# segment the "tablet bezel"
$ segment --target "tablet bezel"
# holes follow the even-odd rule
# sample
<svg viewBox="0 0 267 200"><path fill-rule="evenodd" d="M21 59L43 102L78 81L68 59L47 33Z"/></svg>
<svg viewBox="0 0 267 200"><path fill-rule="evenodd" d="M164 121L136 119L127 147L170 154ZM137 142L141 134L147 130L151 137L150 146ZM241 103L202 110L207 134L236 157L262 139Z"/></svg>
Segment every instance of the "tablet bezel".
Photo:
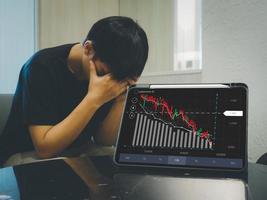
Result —
<svg viewBox="0 0 267 200"><path fill-rule="evenodd" d="M127 96L124 104L123 113L124 113L126 107L129 90L133 88L143 89L141 88L160 89L165 89L186 88L190 89L191 88L208 88L206 89L215 88L222 88L241 87L241 88L246 90L246 109L245 114L246 120L246 124L245 131L246 129L245 138L244 158L243 163L244 163L242 168L226 168L204 167L197 166L191 167L193 166L173 165L160 165L148 163L147 164L143 163L121 163L116 160L120 157L117 155L121 153L118 150L117 146L121 133L121 128L124 114L122 114L120 124L120 126L116 143L116 147L115 152L113 158L115 165L122 167L124 166L129 167L141 167L164 168L181 169L200 170L204 170L225 171L229 171L238 172L247 171L248 161L247 156L247 146L248 116L248 88L246 84L242 83L222 83L224 84L218 83L207 83L205 84L140 84L132 86L127 90Z"/></svg>

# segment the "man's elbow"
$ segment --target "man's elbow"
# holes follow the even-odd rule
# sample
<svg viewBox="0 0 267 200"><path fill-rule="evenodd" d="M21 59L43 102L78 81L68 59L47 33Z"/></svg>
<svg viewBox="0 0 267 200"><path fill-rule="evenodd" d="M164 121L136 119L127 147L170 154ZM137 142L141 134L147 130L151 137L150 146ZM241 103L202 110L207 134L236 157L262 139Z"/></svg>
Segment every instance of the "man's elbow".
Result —
<svg viewBox="0 0 267 200"><path fill-rule="evenodd" d="M43 159L47 159L52 158L55 156L53 154L45 152L37 151L36 150L36 154L38 158Z"/></svg>
<svg viewBox="0 0 267 200"><path fill-rule="evenodd" d="M94 142L96 145L109 146L115 145L116 141L116 138L111 138L99 137L95 136L94 138Z"/></svg>
<svg viewBox="0 0 267 200"><path fill-rule="evenodd" d="M38 158L42 159L46 159L53 158L55 155L55 153L51 151L48 150L50 149L44 146L35 146L35 151Z"/></svg>

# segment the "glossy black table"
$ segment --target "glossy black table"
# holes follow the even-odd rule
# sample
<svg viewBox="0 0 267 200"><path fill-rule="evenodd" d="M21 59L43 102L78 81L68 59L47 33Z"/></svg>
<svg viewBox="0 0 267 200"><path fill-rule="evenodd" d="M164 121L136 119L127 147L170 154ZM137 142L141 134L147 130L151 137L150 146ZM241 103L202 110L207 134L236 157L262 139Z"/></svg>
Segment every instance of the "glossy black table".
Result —
<svg viewBox="0 0 267 200"><path fill-rule="evenodd" d="M0 169L0 200L22 199L31 200L29 199L43 200L58 199L67 200L110 199L135 199L137 200L162 199L166 200L171 199L175 199L175 189L168 194L164 193L164 185L171 183L181 177L184 179L200 177L203 179L212 177L233 179L243 179L247 186L248 199L255 200L267 200L267 166L253 163L250 163L248 167L248 174L229 174L214 172L203 172L199 171L175 170L140 168L119 168L113 165L112 157L106 156L99 156L97 157L71 158L63 160L54 160L28 164L5 168ZM156 184L158 185L151 189L150 185ZM153 197L153 193L157 193L157 195ZM161 198L159 194L165 194Z"/></svg>

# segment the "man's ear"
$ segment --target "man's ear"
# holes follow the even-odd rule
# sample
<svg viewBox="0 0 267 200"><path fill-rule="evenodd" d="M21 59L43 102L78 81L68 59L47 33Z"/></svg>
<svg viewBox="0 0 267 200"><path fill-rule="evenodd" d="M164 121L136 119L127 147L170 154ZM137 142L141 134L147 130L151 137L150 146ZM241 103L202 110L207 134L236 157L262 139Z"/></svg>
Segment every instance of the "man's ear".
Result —
<svg viewBox="0 0 267 200"><path fill-rule="evenodd" d="M84 54L86 55L91 59L94 57L95 53L92 43L92 41L88 40L86 40L83 45L84 49Z"/></svg>

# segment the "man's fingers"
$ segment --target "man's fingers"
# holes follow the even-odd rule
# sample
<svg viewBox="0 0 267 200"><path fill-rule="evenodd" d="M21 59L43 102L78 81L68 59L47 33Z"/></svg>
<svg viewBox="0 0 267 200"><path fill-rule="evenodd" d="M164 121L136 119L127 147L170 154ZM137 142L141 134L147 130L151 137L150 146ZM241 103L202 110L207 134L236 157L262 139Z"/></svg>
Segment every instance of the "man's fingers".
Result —
<svg viewBox="0 0 267 200"><path fill-rule="evenodd" d="M129 82L127 81L123 81L119 83L121 87L127 87L129 84Z"/></svg>
<svg viewBox="0 0 267 200"><path fill-rule="evenodd" d="M102 77L107 79L109 80L112 79L112 74L110 73L106 74Z"/></svg>
<svg viewBox="0 0 267 200"><path fill-rule="evenodd" d="M132 79L129 79L128 82L129 85L133 85L136 84L136 81Z"/></svg>
<svg viewBox="0 0 267 200"><path fill-rule="evenodd" d="M126 91L128 87L127 86L126 84L125 86L124 86L120 88L118 96Z"/></svg>
<svg viewBox="0 0 267 200"><path fill-rule="evenodd" d="M128 84L129 86L133 85L137 83L137 78L133 77L135 78L129 78L125 80Z"/></svg>
<svg viewBox="0 0 267 200"><path fill-rule="evenodd" d="M127 91L128 83L127 81L118 82L116 81L115 85L117 86L115 87L117 92L116 91L117 95L115 96L121 95L119 94L123 93L126 89Z"/></svg>

